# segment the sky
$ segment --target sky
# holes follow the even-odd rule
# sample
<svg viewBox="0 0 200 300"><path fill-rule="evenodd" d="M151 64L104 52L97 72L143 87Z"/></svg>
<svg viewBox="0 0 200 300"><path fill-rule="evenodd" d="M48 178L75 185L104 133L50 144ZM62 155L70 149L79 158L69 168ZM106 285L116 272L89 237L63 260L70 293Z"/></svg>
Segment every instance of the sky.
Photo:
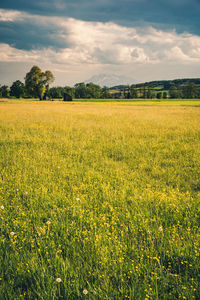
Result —
<svg viewBox="0 0 200 300"><path fill-rule="evenodd" d="M183 78L200 78L200 0L90 0L1 0L0 5L0 84L6 84L10 85L17 79L24 81L24 77L33 65L38 65L43 71L51 70L56 79L54 85L72 85L93 78L109 76L119 81L124 78L128 83L143 82L155 80ZM113 85L121 83L113 82Z"/></svg>

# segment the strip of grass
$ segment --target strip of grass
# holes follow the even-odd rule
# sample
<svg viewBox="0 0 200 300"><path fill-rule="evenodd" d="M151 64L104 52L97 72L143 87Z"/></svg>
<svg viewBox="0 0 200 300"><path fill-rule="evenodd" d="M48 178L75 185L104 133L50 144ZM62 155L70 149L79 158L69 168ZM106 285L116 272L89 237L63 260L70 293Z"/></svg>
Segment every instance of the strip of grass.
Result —
<svg viewBox="0 0 200 300"><path fill-rule="evenodd" d="M73 101L65 102L63 100L59 99L54 99L52 102L51 100L45 101L41 101L38 99L0 99L0 103L6 103L4 102L11 103L35 103L33 102L42 103L63 103L67 104L76 103L105 103L131 105L129 104L138 105L145 105L149 106L154 105L184 105L189 106L187 105L194 106L200 106L200 99L166 99L168 100L162 99L74 99Z"/></svg>

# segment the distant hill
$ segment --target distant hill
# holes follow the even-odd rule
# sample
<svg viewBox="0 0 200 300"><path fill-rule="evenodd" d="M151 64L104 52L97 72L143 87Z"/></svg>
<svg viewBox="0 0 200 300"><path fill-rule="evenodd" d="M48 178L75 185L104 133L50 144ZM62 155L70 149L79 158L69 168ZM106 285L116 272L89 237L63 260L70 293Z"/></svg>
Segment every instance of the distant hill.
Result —
<svg viewBox="0 0 200 300"><path fill-rule="evenodd" d="M93 76L87 80L86 79L85 83L89 83L91 82L95 84L99 85L102 87L104 86L111 87L115 85L124 85L135 84L139 82L135 79L129 77L116 75L117 74L99 74Z"/></svg>
<svg viewBox="0 0 200 300"><path fill-rule="evenodd" d="M189 79L184 79L166 80L153 81L141 83L132 84L137 88L144 87L144 85L147 87L154 89L156 91L160 91L169 90L171 86L180 86L178 87L184 86L184 85L189 83L193 83L200 87L200 78L187 78ZM130 86L126 85L123 85L123 82L122 84L113 86L109 89L112 90L119 90L126 89Z"/></svg>
<svg viewBox="0 0 200 300"><path fill-rule="evenodd" d="M182 98L186 99L195 98L200 98L200 78L185 78L187 79L164 80L146 82L142 83L138 83L130 85L123 85L123 84L112 86L109 90L112 97L119 98L141 98L148 99L155 98L162 99L173 98L171 99Z"/></svg>

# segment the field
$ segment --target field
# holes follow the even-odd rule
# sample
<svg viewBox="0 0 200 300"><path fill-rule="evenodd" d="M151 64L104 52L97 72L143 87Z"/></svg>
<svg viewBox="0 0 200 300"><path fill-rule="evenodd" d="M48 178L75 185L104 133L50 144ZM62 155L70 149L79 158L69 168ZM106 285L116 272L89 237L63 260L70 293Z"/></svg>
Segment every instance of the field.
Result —
<svg viewBox="0 0 200 300"><path fill-rule="evenodd" d="M0 299L134 299L138 300L159 299L200 299L200 110L199 101L169 101L160 105L152 102L118 103L89 103L74 102L70 103L8 100L0 103L0 281Z"/></svg>

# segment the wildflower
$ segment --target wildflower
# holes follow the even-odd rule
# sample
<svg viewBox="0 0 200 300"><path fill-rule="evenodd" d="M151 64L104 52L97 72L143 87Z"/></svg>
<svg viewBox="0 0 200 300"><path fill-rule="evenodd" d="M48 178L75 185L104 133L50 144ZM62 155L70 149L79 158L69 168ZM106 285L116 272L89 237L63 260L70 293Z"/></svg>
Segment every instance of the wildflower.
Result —
<svg viewBox="0 0 200 300"><path fill-rule="evenodd" d="M58 170L60 167L61 166L58 166Z"/></svg>
<svg viewBox="0 0 200 300"><path fill-rule="evenodd" d="M163 227L161 226L157 229L161 232L163 231Z"/></svg>
<svg viewBox="0 0 200 300"><path fill-rule="evenodd" d="M14 236L14 232L10 232L10 235L13 236Z"/></svg>
<svg viewBox="0 0 200 300"><path fill-rule="evenodd" d="M57 278L56 281L57 282L59 283L62 282L61 278Z"/></svg>
<svg viewBox="0 0 200 300"><path fill-rule="evenodd" d="M17 193L19 190L20 189L16 189Z"/></svg>
<svg viewBox="0 0 200 300"><path fill-rule="evenodd" d="M83 291L84 296L85 295L89 294L88 293L88 292L85 288Z"/></svg>
<svg viewBox="0 0 200 300"><path fill-rule="evenodd" d="M157 261L159 263L160 262L158 258L157 257L153 257L153 259Z"/></svg>
<svg viewBox="0 0 200 300"><path fill-rule="evenodd" d="M0 207L3 211L4 210L4 206L3 205Z"/></svg>
<svg viewBox="0 0 200 300"><path fill-rule="evenodd" d="M48 225L52 224L51 223L51 221L49 220L45 223Z"/></svg>
<svg viewBox="0 0 200 300"><path fill-rule="evenodd" d="M80 201L80 198L77 197L76 200L79 201Z"/></svg>

